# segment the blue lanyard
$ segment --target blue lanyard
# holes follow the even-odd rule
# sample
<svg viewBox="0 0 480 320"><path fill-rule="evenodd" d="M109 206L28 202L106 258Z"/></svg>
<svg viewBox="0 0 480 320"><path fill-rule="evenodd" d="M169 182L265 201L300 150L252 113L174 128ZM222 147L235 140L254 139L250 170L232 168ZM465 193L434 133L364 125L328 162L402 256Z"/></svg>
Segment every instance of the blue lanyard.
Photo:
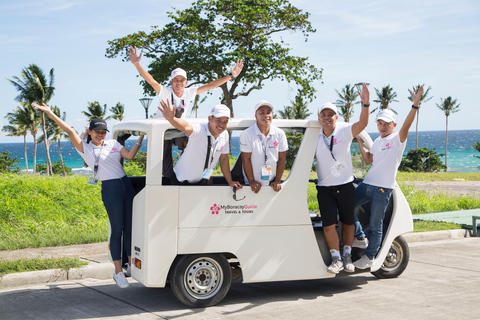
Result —
<svg viewBox="0 0 480 320"><path fill-rule="evenodd" d="M98 155L95 155L94 150L93 148L92 153L93 155L95 160L94 169L94 176L96 176L98 171L98 167L100 155L102 154L103 149L105 145L106 144L103 144L101 150L100 148L100 153L99 151Z"/></svg>
<svg viewBox="0 0 480 320"><path fill-rule="evenodd" d="M262 144L262 148L265 153L265 164L267 164L268 156L267 152L268 150L268 146L271 138L271 134L270 136L269 134L268 139L266 139L266 144L263 143L263 141L262 136L259 136L260 140Z"/></svg>
<svg viewBox="0 0 480 320"><path fill-rule="evenodd" d="M330 140L331 140L329 145L327 139L323 133L322 134L322 135L324 142L329 149L331 155L334 160L337 161L333 154L332 149L333 151L333 144L334 136L332 135Z"/></svg>

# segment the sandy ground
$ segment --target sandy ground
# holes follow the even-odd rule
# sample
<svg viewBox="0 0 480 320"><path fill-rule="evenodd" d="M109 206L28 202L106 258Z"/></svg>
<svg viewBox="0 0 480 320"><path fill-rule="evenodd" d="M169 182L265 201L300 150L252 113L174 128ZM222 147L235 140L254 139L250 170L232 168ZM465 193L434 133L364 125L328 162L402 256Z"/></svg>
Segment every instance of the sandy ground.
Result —
<svg viewBox="0 0 480 320"><path fill-rule="evenodd" d="M414 185L415 187L419 189L432 191L433 192L441 192L448 193L454 195L474 196L480 198L480 181L416 181L412 182L406 182Z"/></svg>

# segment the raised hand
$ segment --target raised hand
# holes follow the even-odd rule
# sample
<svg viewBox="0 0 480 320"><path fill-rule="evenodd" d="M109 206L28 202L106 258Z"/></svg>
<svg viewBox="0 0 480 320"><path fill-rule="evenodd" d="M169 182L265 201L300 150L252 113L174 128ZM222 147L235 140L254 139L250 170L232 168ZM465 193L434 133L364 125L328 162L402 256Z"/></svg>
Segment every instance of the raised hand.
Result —
<svg viewBox="0 0 480 320"><path fill-rule="evenodd" d="M414 92L412 93L412 97L413 105L417 107L421 106L420 105L420 101L423 93L423 87L422 85L416 93Z"/></svg>
<svg viewBox="0 0 480 320"><path fill-rule="evenodd" d="M128 55L130 60L134 65L140 62L141 58L143 53L140 53L140 55L137 55L137 50L136 46L134 47L130 46L128 50Z"/></svg>
<svg viewBox="0 0 480 320"><path fill-rule="evenodd" d="M358 95L360 96L362 103L363 104L368 105L369 103L369 91L366 83L363 83L362 86L362 92L358 91Z"/></svg>
<svg viewBox="0 0 480 320"><path fill-rule="evenodd" d="M160 102L161 106L158 107L159 111L161 112L165 119L169 121L172 120L175 116L175 107L170 104L170 100L168 99L166 99Z"/></svg>
<svg viewBox="0 0 480 320"><path fill-rule="evenodd" d="M243 67L243 61L241 60L237 60L235 68L231 68L232 75L233 77L237 77L240 73Z"/></svg>
<svg viewBox="0 0 480 320"><path fill-rule="evenodd" d="M36 103L32 103L32 107L33 106L41 111L45 112L49 112L50 110L50 108L44 103L41 105L40 105Z"/></svg>

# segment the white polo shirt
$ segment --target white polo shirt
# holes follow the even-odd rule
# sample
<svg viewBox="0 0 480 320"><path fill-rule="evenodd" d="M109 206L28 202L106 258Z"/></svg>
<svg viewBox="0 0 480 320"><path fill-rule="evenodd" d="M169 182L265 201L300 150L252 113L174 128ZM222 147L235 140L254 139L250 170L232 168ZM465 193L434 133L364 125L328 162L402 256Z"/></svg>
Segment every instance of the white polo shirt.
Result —
<svg viewBox="0 0 480 320"><path fill-rule="evenodd" d="M269 182L275 177L277 164L279 157L279 152L286 152L288 149L288 144L284 131L274 126L270 126L269 133L265 137L260 131L256 123L240 134L240 151L243 152L251 153L251 163L255 180L263 185L269 185ZM272 170L269 181L261 180L261 166L266 165L264 164L271 166ZM242 168L245 184L249 184L245 173ZM266 155L267 161L264 160Z"/></svg>
<svg viewBox="0 0 480 320"><path fill-rule="evenodd" d="M183 96L177 97L173 91L173 88L170 86L161 86L161 89L158 95L160 101L169 100L172 105L172 96L173 98L173 103L176 109L185 108L181 118L185 118L187 113L190 102L195 98L197 91L197 87L184 88ZM162 113L157 109L156 112L156 118L164 118Z"/></svg>
<svg viewBox="0 0 480 320"><path fill-rule="evenodd" d="M77 151L91 169L93 170L98 156L98 167L97 176L100 181L115 179L119 179L125 176L126 174L120 162L121 158L120 152L123 147L117 140L106 140L103 146L97 146L89 142L88 144L83 141L83 153L77 150Z"/></svg>
<svg viewBox="0 0 480 320"><path fill-rule="evenodd" d="M402 143L400 141L399 132L395 132L384 138L380 136L375 140L370 150L373 155L373 159L372 166L368 172L363 182L367 184L380 187L393 189L395 186L395 180L398 168L401 162L402 156L405 149L407 140Z"/></svg>
<svg viewBox="0 0 480 320"><path fill-rule="evenodd" d="M316 149L316 168L318 180L317 186L335 186L345 184L353 181L353 169L350 148L353 139L352 128L352 124L340 122L337 122L334 130L331 136L325 138L322 127ZM332 140L333 135L333 147L331 153L329 146Z"/></svg>
<svg viewBox="0 0 480 320"><path fill-rule="evenodd" d="M189 137L189 141L182 155L173 169L179 182L187 181L190 183L197 183L202 179L202 175L204 171L205 159L207 155L208 137L210 137L211 141L210 159L208 161L208 168L214 169L221 154L229 154L229 145L228 132L226 131L222 132L217 139L212 136L208 127L208 123L204 124L197 124L193 125L193 132Z"/></svg>

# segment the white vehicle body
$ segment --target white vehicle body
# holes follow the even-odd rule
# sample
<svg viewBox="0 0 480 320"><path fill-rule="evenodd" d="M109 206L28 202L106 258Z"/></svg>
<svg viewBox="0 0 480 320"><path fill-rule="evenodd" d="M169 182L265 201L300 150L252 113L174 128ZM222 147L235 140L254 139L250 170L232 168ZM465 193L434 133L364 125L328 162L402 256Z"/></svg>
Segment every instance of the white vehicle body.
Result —
<svg viewBox="0 0 480 320"><path fill-rule="evenodd" d="M113 129L114 138L124 132L141 132L148 136L145 186L135 197L133 207L132 258L141 262L132 266L132 277L147 287L164 287L178 257L183 255L204 254L218 254L237 259L240 266L243 282L258 282L313 279L333 277L327 270L330 261L330 254L322 234L313 229L307 201L307 189L320 129L319 121L303 120L273 120L274 125L285 130L304 130L304 136L289 175L282 185L282 190L278 193L269 187L263 187L257 195L247 186L237 192L237 202L233 197L232 188L225 184L205 186L182 186L162 185L163 145L166 131L173 128L166 120L151 119L147 120L118 122ZM391 221L374 264L370 271L375 271L381 268L395 238L413 230L413 222L409 206L397 184L392 195L394 203ZM228 125L228 130L243 130L255 123L255 119L232 119ZM362 132L362 137L369 147L373 143L367 132ZM207 119L188 119L193 123L205 123Z"/></svg>

